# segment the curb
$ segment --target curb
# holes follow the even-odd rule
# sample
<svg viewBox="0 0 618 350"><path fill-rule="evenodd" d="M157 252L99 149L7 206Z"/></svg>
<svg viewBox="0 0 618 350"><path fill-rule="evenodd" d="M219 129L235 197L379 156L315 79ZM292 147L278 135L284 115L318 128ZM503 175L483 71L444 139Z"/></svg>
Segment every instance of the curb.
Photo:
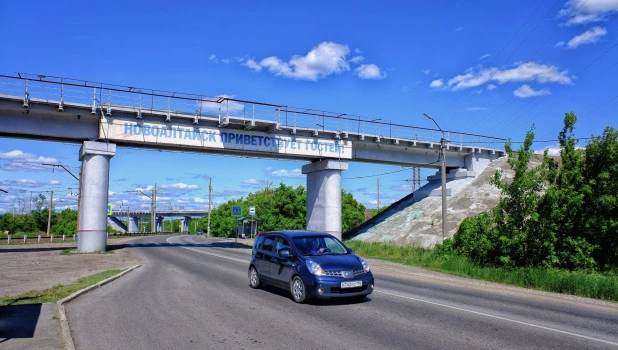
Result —
<svg viewBox="0 0 618 350"><path fill-rule="evenodd" d="M142 265L136 265L116 275L106 279L91 286L85 288L76 292L65 298L60 300L55 304L57 304L57 308L63 341L65 345L65 349L70 350L75 350L75 347L71 333L67 316L66 315L64 304L86 293L104 285L136 269Z"/></svg>

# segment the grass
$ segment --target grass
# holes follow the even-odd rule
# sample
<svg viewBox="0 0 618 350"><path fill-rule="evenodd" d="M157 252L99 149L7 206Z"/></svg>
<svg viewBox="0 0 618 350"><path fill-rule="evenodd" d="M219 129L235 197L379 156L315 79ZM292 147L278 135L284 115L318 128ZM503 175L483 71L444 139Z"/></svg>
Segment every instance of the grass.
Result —
<svg viewBox="0 0 618 350"><path fill-rule="evenodd" d="M524 268L484 267L472 263L463 257L450 255L444 256L438 254L431 250L412 247L402 247L381 243L368 243L357 241L347 241L346 245L353 248L355 253L364 257L389 261L464 277L512 285L534 289L618 302L618 276L609 274L602 274L593 272L569 271L556 269Z"/></svg>
<svg viewBox="0 0 618 350"><path fill-rule="evenodd" d="M77 248L69 248L62 250L60 253L60 255L66 255L85 254L114 254L114 251L112 250L107 250L102 252L88 253L78 253L76 249Z"/></svg>
<svg viewBox="0 0 618 350"><path fill-rule="evenodd" d="M80 290L100 282L108 278L116 275L122 272L124 270L108 270L78 279L74 284L64 285L59 284L47 289L39 291L31 291L20 295L5 297L0 300L0 306L11 305L39 304L43 303L56 302Z"/></svg>

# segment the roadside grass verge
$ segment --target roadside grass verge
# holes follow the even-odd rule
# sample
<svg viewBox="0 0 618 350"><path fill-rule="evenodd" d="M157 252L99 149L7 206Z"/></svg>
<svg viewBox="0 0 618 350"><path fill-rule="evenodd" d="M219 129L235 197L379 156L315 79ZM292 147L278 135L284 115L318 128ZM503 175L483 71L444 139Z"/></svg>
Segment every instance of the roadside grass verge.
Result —
<svg viewBox="0 0 618 350"><path fill-rule="evenodd" d="M367 243L353 240L344 242L357 254L367 258L384 260L423 268L468 278L483 280L539 290L573 295L604 300L618 302L618 277L614 274L603 274L594 272L570 271L555 269L527 268L481 267L460 256L448 255L441 255L432 250L410 247L401 247L383 243Z"/></svg>
<svg viewBox="0 0 618 350"><path fill-rule="evenodd" d="M67 285L59 284L47 289L39 291L31 291L20 295L3 297L0 301L0 306L13 305L38 304L43 303L56 302L80 290L100 282L124 271L125 270L109 270L97 273L86 277L80 278L74 283Z"/></svg>
<svg viewBox="0 0 618 350"><path fill-rule="evenodd" d="M60 255L69 255L88 254L114 254L114 250L109 249L109 245L108 248L106 251L101 252L85 253L80 253L75 249L77 248L71 248L63 249L60 253Z"/></svg>

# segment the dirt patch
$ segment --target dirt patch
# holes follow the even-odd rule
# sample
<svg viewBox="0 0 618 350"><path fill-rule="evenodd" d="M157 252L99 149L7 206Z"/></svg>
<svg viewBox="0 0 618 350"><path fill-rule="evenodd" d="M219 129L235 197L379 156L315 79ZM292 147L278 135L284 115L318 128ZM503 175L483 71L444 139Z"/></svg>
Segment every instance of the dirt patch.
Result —
<svg viewBox="0 0 618 350"><path fill-rule="evenodd" d="M6 246L0 246L0 297L17 295L34 290L43 290L58 284L69 284L75 282L78 278L88 276L98 272L113 269L125 269L141 263L142 261L131 253L129 248L124 248L124 244L133 238L107 239L108 250L114 253L101 254L97 253L61 255L62 251L69 248L77 249L77 243L56 243L26 244Z"/></svg>

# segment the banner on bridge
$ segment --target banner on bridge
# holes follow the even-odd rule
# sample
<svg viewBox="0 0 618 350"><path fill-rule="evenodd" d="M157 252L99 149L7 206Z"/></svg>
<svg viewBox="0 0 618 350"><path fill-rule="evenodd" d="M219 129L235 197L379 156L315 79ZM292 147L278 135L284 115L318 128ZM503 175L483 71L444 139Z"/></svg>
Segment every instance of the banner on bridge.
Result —
<svg viewBox="0 0 618 350"><path fill-rule="evenodd" d="M165 123L137 122L106 117L101 119L99 131L99 137L110 141L129 142L137 144L185 146L193 149L197 147L205 149L261 152L275 154L293 155L303 157L317 157L347 159L352 159L351 141L343 140L332 140L297 136L293 135L281 135L262 132L193 126L182 126Z"/></svg>

